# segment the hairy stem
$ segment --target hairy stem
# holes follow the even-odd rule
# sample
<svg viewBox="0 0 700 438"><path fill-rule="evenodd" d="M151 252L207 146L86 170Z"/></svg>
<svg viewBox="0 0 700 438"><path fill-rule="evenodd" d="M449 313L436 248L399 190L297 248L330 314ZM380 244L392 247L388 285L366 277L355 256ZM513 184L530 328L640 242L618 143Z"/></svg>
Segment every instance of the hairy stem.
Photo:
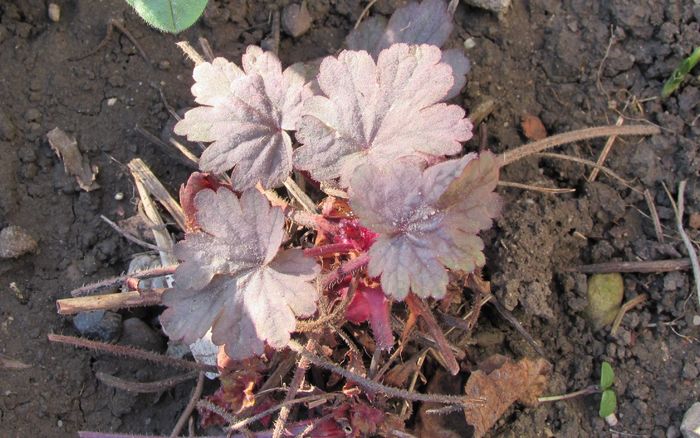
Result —
<svg viewBox="0 0 700 438"><path fill-rule="evenodd" d="M337 374L347 379L352 381L365 390L371 393L380 393L392 398L399 398L411 401L430 402L444 404L458 404L462 405L477 404L483 403L483 399L472 399L467 397L442 394L426 394L413 392L398 388L387 386L347 370L305 349L305 347L292 339L288 345L290 349L305 357L313 364Z"/></svg>
<svg viewBox="0 0 700 438"><path fill-rule="evenodd" d="M454 355L446 338L428 305L421 299L414 294L409 294L406 299L407 305L420 315L426 323L429 332L433 337L444 360L448 370L452 375L456 375L460 368Z"/></svg>
<svg viewBox="0 0 700 438"><path fill-rule="evenodd" d="M649 125L638 125L616 126L607 126L588 128L569 132L548 137L516 148L501 155L501 160L499 160L500 168L528 156L551 148L557 146L569 143L593 138L626 135L650 135L659 134L660 130L658 127Z"/></svg>
<svg viewBox="0 0 700 438"><path fill-rule="evenodd" d="M303 250L305 256L310 257L322 257L340 253L346 253L354 250L355 246L351 243L337 243L333 244L329 244L306 249Z"/></svg>
<svg viewBox="0 0 700 438"><path fill-rule="evenodd" d="M212 365L200 364L200 363L173 358L159 354L131 347L120 345L109 344L102 342L89 340L81 338L69 336L53 334L48 334L48 341L72 345L78 347L87 348L112 354L118 356L129 357L147 361L164 366L198 371L213 372L218 372L217 366Z"/></svg>
<svg viewBox="0 0 700 438"><path fill-rule="evenodd" d="M342 281L347 276L365 267L369 261L369 255L366 253L362 253L357 257L345 262L335 270L322 277L320 281L322 290L328 288Z"/></svg>
<svg viewBox="0 0 700 438"><path fill-rule="evenodd" d="M189 380L196 378L201 372L194 371L181 375L157 381L147 382L140 382L127 380L108 374L101 372L96 372L96 378L106 385L129 392L142 393L155 393L164 391Z"/></svg>
<svg viewBox="0 0 700 438"><path fill-rule="evenodd" d="M70 294L74 297L78 297L94 293L123 284L128 280L133 278L138 280L166 276L174 273L178 265L174 265L168 266L154 268L107 279L94 283L83 286L74 290Z"/></svg>
<svg viewBox="0 0 700 438"><path fill-rule="evenodd" d="M205 377L205 373L199 371L197 383L193 391L189 401L182 413L169 437L174 438L179 436L182 429L196 407L197 402L202 395Z"/></svg>
<svg viewBox="0 0 700 438"><path fill-rule="evenodd" d="M279 415L275 423L273 434L273 438L281 438L284 432L285 425L291 411L289 406L284 404L294 400L298 391L303 384L306 372L310 365L310 361L302 355L299 359L298 364L286 395ZM315 349L317 343L314 338L310 338L307 342L305 349L311 351Z"/></svg>

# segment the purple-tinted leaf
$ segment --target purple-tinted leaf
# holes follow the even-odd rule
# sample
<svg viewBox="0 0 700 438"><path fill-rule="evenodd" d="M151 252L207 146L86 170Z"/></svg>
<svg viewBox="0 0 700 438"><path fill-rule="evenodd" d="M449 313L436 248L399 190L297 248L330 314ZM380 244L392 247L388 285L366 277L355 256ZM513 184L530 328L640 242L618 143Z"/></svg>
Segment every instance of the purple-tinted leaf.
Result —
<svg viewBox="0 0 700 438"><path fill-rule="evenodd" d="M305 257L300 250L278 250L284 237L284 216L280 208L270 206L268 201L255 189L245 191L239 200L229 189L221 188L215 192L209 189L202 190L195 197L197 223L203 231L186 234L186 238L175 246L175 254L182 262L175 272L175 287L164 294L163 303L168 307L161 316L161 321L167 334L173 339L191 343L212 329L212 341L217 345L224 345L225 351L232 359L241 359L264 353L265 342L276 349L286 346L296 325L296 317L312 315L315 311L318 293L311 282L321 270L313 259Z"/></svg>
<svg viewBox="0 0 700 438"><path fill-rule="evenodd" d="M359 27L351 32L346 39L346 46L352 50L364 50L368 52L376 59L381 51L396 43L417 44L428 44L440 47L446 42L453 28L453 16L444 0L425 0L419 4L412 2L394 12L388 23L380 17L372 17L362 22ZM451 49L443 52L442 62L452 66L453 74L453 85L443 100L449 99L458 95L466 82L465 77L469 70L469 61L460 49Z"/></svg>
<svg viewBox="0 0 700 438"><path fill-rule="evenodd" d="M381 349L386 350L391 349L393 342L393 338L390 319L391 307L391 302L386 297L380 287L374 288L363 285L359 285L352 301L348 307L345 315L348 320L354 323L359 324L368 321L372 329L377 346Z"/></svg>
<svg viewBox="0 0 700 438"><path fill-rule="evenodd" d="M461 143L471 138L472 125L464 116L464 111L457 106L440 103L452 86L451 67L440 62L441 52L437 47L428 45L414 46L396 44L381 53L376 64L367 52L344 51L337 57L327 57L321 65L318 82L324 95L311 97L305 102L303 115L297 131L297 139L304 145L295 151L295 166L307 170L318 180L329 180L341 176L341 185L347 186L348 178L356 167L369 161L379 165L400 159L421 157L426 158L458 153L461 149Z"/></svg>
<svg viewBox="0 0 700 438"><path fill-rule="evenodd" d="M194 69L195 84L192 89L198 103L204 105L188 111L183 119L175 125L175 132L193 141L212 142L199 159L200 169L207 172L220 173L233 169L231 176L233 188L243 190L253 187L260 181L265 188L280 186L292 171L292 152L291 139L286 131L294 129L299 118L303 100L310 95L301 65L294 65L283 71L281 64L275 55L251 45L242 58L243 70L222 58L217 58L211 63L202 63Z"/></svg>
<svg viewBox="0 0 700 438"><path fill-rule="evenodd" d="M372 276L380 276L382 289L391 297L401 300L411 291L421 297L441 298L445 295L448 278L445 268L470 272L484 264L483 243L476 233L489 227L500 209L500 199L494 192L498 179L498 168L491 152L484 152L477 158L476 154L470 154L460 159L446 161L423 170L416 166L398 164L379 166L367 164L356 169L351 181L350 192L351 206L363 225L380 234L369 252L368 273Z"/></svg>
<svg viewBox="0 0 700 438"><path fill-rule="evenodd" d="M359 26L348 34L345 41L346 45L350 50L359 51L363 50L368 52L376 58L380 50L377 49L385 34L387 22L383 17L375 16L362 21Z"/></svg>
<svg viewBox="0 0 700 438"><path fill-rule="evenodd" d="M451 89L447 92L446 100L459 95L466 82L466 76L469 72L471 66L469 61L461 49L449 49L442 52L441 62L448 64L452 68L453 78L454 82Z"/></svg>

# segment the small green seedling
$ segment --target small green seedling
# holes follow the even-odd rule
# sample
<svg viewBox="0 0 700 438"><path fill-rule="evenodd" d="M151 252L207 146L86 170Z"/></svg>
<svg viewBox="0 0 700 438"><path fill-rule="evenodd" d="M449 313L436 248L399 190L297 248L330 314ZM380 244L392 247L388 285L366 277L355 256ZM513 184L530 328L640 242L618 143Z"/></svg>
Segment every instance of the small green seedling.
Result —
<svg viewBox="0 0 700 438"><path fill-rule="evenodd" d="M609 424L612 422L616 423L615 413L617 406L617 400L615 391L611 388L614 383L614 372L611 366L608 362L604 361L601 366L600 391L602 391L601 402L600 401L599 413L600 417L604 418Z"/></svg>
<svg viewBox="0 0 700 438"><path fill-rule="evenodd" d="M203 14L208 0L126 0L128 4L134 8L139 16L151 26L165 32L176 34L192 26Z"/></svg>
<svg viewBox="0 0 700 438"><path fill-rule="evenodd" d="M683 60L673 72L665 84L662 90L662 97L668 97L679 88L680 85L685 78L700 60L700 47L696 47L692 54Z"/></svg>
<svg viewBox="0 0 700 438"><path fill-rule="evenodd" d="M551 402L568 400L579 397L592 394L602 394L599 409L599 415L611 426L615 426L618 420L615 414L617 406L617 401L616 394L612 387L614 383L614 373L611 365L607 362L603 362L601 366L601 376L599 385L592 385L578 391L561 395L539 397L538 400L540 403L547 402Z"/></svg>

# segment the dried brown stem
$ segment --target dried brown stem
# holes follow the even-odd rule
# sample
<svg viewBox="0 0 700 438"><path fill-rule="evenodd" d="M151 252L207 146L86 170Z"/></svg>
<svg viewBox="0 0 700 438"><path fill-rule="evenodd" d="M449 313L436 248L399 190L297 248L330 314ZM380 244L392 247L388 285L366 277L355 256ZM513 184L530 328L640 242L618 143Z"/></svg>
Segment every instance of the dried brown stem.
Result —
<svg viewBox="0 0 700 438"><path fill-rule="evenodd" d="M279 410L290 407L297 404L317 401L322 400L326 400L334 398L346 397L341 393L327 393L325 394L320 394L303 397L297 399L285 401L253 416L240 421L234 422L231 424L230 428L235 431L247 426L265 417L270 415Z"/></svg>
<svg viewBox="0 0 700 438"><path fill-rule="evenodd" d="M357 257L347 261L333 271L327 274L320 279L320 285L323 290L336 284L343 280L347 276L364 268L369 261L369 255L366 253L362 253Z"/></svg>
<svg viewBox="0 0 700 438"><path fill-rule="evenodd" d="M329 314L321 316L318 319L310 321L298 321L295 331L300 332L312 332L320 329L329 324L332 325L345 317L345 312L354 297L356 289L356 281L352 281L350 286L346 295L336 308Z"/></svg>
<svg viewBox="0 0 700 438"><path fill-rule="evenodd" d="M164 391L186 381L196 378L199 373L194 371L186 374L152 382L139 382L131 381L101 372L96 372L96 378L105 384L112 387L130 392L141 393L155 393Z"/></svg>
<svg viewBox="0 0 700 438"><path fill-rule="evenodd" d="M700 304L700 265L698 259L697 253L693 244L685 231L683 224L684 208L684 193L687 182L684 180L679 183L677 199L677 204L669 194L676 219L677 230L688 252L690 262L694 278L698 300Z"/></svg>
<svg viewBox="0 0 700 438"><path fill-rule="evenodd" d="M197 402L201 397L204 385L205 373L199 371L197 383L193 391L189 401L170 435L170 438L178 437L196 407Z"/></svg>
<svg viewBox="0 0 700 438"><path fill-rule="evenodd" d="M139 52L145 61L151 65L151 61L142 47L130 32L126 28L121 20L113 18L109 20L106 35L95 48L80 56L68 58L69 61L78 61L93 55L106 46L106 45L111 38L114 32L114 29L116 29L129 39Z"/></svg>
<svg viewBox="0 0 700 438"><path fill-rule="evenodd" d="M503 306L494 295L493 298L490 302L496 309L501 316L508 321L533 348L541 357L546 357L546 354L542 347L539 344L524 328L511 312Z"/></svg>
<svg viewBox="0 0 700 438"><path fill-rule="evenodd" d="M608 168L607 167L599 166L592 161L577 157L562 154L542 152L535 155L538 156L548 158L558 159L575 162L599 169L603 173L612 178L617 180L625 186L637 192L641 192L640 190L632 186L632 183L626 180Z"/></svg>
<svg viewBox="0 0 700 438"><path fill-rule="evenodd" d="M646 294L642 294L633 298L622 305L615 318L612 325L610 334L614 337L621 324L623 318L626 313L635 307L645 302L647 298L648 298Z"/></svg>
<svg viewBox="0 0 700 438"><path fill-rule="evenodd" d="M565 269L564 272L577 272L593 274L598 273L651 273L681 271L691 269L691 261L687 258L678 259L651 261L610 262L595 264L581 265Z"/></svg>
<svg viewBox="0 0 700 438"><path fill-rule="evenodd" d="M154 363L163 366L199 371L212 372L218 372L217 366L212 365L200 364L200 363L173 358L159 354L127 346L111 344L70 336L54 334L48 334L48 341L55 342L105 352L116 356L129 357Z"/></svg>
<svg viewBox="0 0 700 438"><path fill-rule="evenodd" d="M596 163L597 167L593 168L588 178L588 182L592 182L596 179L601 167L602 167L617 138L617 135L613 135L608 138L605 145ZM621 126L624 122L624 117L619 116L616 122L615 126Z"/></svg>
<svg viewBox="0 0 700 438"><path fill-rule="evenodd" d="M153 144L159 147L161 151L171 157L172 157L180 163L192 170L198 170L198 159L188 150L184 146L173 143L173 145L179 153L172 153L176 151L169 145L159 138L144 128L137 124L135 127L135 131L142 135L146 139Z"/></svg>
<svg viewBox="0 0 700 438"><path fill-rule="evenodd" d="M150 290L124 292L111 294L97 295L60 299L56 301L58 313L62 315L70 315L80 312L98 310L116 310L126 308L151 306L160 304L162 295L166 289L148 289Z"/></svg>
<svg viewBox="0 0 700 438"><path fill-rule="evenodd" d="M483 399L472 399L467 397L442 394L430 394L416 393L398 388L383 385L372 380L345 369L305 349L302 345L292 339L288 345L290 349L305 357L315 365L337 374L353 382L367 391L371 393L380 393L392 398L397 398L414 401L438 403L443 404L456 404L465 405L480 404L484 402Z"/></svg>
<svg viewBox="0 0 700 438"><path fill-rule="evenodd" d="M510 151L503 153L499 162L500 168L533 154L541 152L547 149L565 144L583 140L601 137L608 137L614 135L650 135L659 134L660 130L658 127L649 125L638 125L616 126L615 125L589 128L578 130L556 135L518 147Z"/></svg>

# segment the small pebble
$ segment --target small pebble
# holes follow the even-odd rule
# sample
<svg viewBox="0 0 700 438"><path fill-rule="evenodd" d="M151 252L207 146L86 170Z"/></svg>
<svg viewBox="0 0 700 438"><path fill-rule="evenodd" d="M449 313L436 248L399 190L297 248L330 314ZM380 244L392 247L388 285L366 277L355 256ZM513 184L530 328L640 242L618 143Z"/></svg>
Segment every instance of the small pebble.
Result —
<svg viewBox="0 0 700 438"><path fill-rule="evenodd" d="M110 106L114 106L117 103L118 99L116 97L112 97L107 99L107 106L112 107Z"/></svg>
<svg viewBox="0 0 700 438"><path fill-rule="evenodd" d="M12 225L5 228L0 232L0 258L16 258L28 253L36 251L37 247L37 243L32 236L21 227Z"/></svg>
<svg viewBox="0 0 700 438"><path fill-rule="evenodd" d="M96 311L81 312L76 315L73 320L73 324L80 334L91 339L97 339L106 342L116 341L121 336L122 330L122 316L118 313L100 310Z"/></svg>
<svg viewBox="0 0 700 438"><path fill-rule="evenodd" d="M114 195L114 199L117 201L120 201L124 199L124 193L122 192L118 192Z"/></svg>
<svg viewBox="0 0 700 438"><path fill-rule="evenodd" d="M470 37L470 38L465 39L464 44L464 46L465 50L469 50L474 48L476 45L476 43L474 39Z"/></svg>
<svg viewBox="0 0 700 438"><path fill-rule="evenodd" d="M161 70L165 71L170 70L171 66L170 62L166 60L163 60L158 63L158 68Z"/></svg>
<svg viewBox="0 0 700 438"><path fill-rule="evenodd" d="M692 322L693 325L696 326L700 326L700 315L693 315Z"/></svg>
<svg viewBox="0 0 700 438"><path fill-rule="evenodd" d="M62 428L63 426L63 421L59 419L57 422L57 427ZM57 21L56 19L55 21Z"/></svg>
<svg viewBox="0 0 700 438"><path fill-rule="evenodd" d="M48 8L48 15L49 19L53 22L59 22L60 20L61 11L59 5L55 3L49 3Z"/></svg>

